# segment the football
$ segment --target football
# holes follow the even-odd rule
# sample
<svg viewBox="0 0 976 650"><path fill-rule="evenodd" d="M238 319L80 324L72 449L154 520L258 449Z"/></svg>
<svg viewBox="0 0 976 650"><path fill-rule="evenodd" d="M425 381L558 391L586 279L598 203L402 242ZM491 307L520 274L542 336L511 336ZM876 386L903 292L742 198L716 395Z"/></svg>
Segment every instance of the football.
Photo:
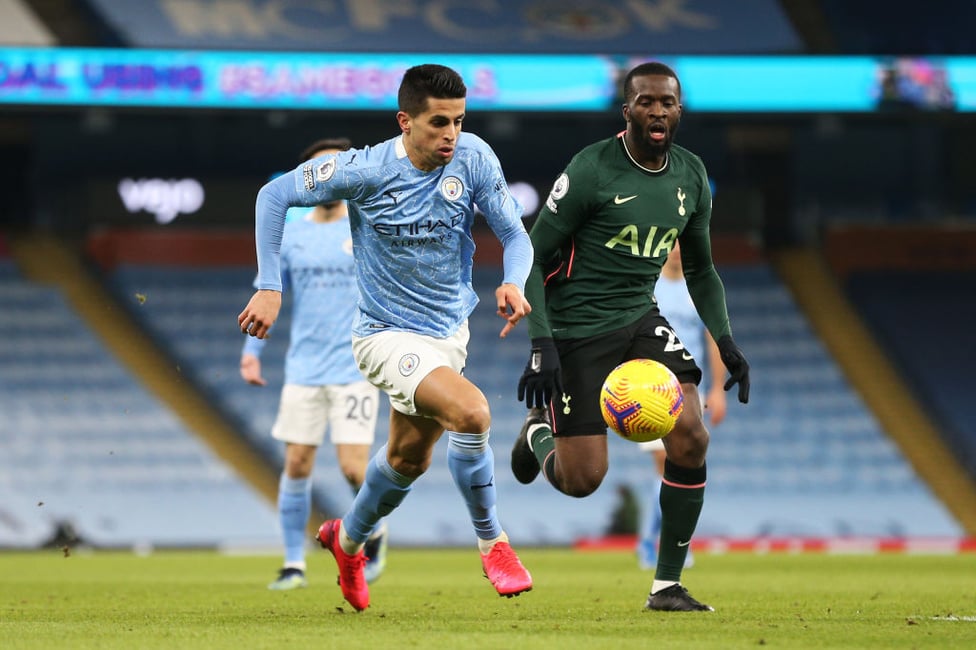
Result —
<svg viewBox="0 0 976 650"><path fill-rule="evenodd" d="M661 438L671 432L683 408L683 395L679 381L671 371L661 363L648 359L635 359L620 364L607 376L600 393L601 412L608 427L625 439L637 442L645 442Z"/></svg>

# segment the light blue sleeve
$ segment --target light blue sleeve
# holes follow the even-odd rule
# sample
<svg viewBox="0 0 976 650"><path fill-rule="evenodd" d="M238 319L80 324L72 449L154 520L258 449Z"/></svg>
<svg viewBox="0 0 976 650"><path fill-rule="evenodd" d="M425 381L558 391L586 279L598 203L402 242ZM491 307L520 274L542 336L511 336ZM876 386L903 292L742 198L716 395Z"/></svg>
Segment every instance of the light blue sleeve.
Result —
<svg viewBox="0 0 976 650"><path fill-rule="evenodd" d="M330 155L308 161L290 172L281 175L265 184L258 193L255 210L256 214L255 228L258 269L257 289L282 290L280 256L281 243L288 209L295 206L309 207L335 200L351 198L357 194L361 185L359 175L343 172L343 164L356 156L357 150L350 150L337 155Z"/></svg>
<svg viewBox="0 0 976 650"><path fill-rule="evenodd" d="M255 227L256 250L258 265L257 289L282 290L280 256L281 243L287 210L292 205L298 205L300 198L293 182L293 173L282 175L264 185L258 193L255 210L256 214Z"/></svg>
<svg viewBox="0 0 976 650"><path fill-rule="evenodd" d="M503 264L504 272L503 283L512 283L522 292L533 263L533 249L522 220L523 208L511 193L505 180L502 169L497 157L487 144L483 144L479 161L478 177L484 181L478 184L475 194L475 201L484 214L489 225L503 247Z"/></svg>
<svg viewBox="0 0 976 650"><path fill-rule="evenodd" d="M524 293L525 284L532 265L533 251L530 239L523 227L521 233L515 232L505 238L499 237L503 246L503 266L504 270L503 283L510 283L515 285Z"/></svg>

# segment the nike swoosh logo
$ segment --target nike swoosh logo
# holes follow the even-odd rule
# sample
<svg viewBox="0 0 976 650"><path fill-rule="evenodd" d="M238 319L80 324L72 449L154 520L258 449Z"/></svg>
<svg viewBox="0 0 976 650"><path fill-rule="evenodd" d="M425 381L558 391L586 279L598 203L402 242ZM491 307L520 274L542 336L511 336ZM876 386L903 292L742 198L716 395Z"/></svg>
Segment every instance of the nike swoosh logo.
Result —
<svg viewBox="0 0 976 650"><path fill-rule="evenodd" d="M680 541L677 542L677 546L682 547L687 546L690 544L690 540L682 542Z"/></svg>
<svg viewBox="0 0 976 650"><path fill-rule="evenodd" d="M634 195L626 197L621 198L618 193L614 198L614 204L618 205L623 204L636 198L639 195Z"/></svg>

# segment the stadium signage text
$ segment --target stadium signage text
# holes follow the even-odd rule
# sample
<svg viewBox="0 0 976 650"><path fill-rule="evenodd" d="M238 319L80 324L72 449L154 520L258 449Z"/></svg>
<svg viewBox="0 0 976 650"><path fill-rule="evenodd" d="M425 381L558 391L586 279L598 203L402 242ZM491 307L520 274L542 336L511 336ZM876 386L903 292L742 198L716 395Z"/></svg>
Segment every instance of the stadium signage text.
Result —
<svg viewBox="0 0 976 650"><path fill-rule="evenodd" d="M200 210L206 200L203 185L195 178L173 179L149 178L124 178L118 182L118 194L125 208L129 213L134 214L145 211L154 215L157 223L168 224L181 214L192 214Z"/></svg>
<svg viewBox="0 0 976 650"><path fill-rule="evenodd" d="M343 110L396 110L398 82L405 68L429 61L429 55L405 54L306 53L114 49L37 48L0 48L0 104L29 105L119 106L242 109ZM903 109L976 111L976 57L960 56L934 57L677 56L663 59L681 76L685 108L698 112L867 112L892 109L881 82L889 75L898 75L898 105ZM468 109L474 111L620 111L619 76L639 59L600 55L509 55L443 54L437 60L460 71L468 86ZM745 94L735 80L760 77L765 83Z"/></svg>

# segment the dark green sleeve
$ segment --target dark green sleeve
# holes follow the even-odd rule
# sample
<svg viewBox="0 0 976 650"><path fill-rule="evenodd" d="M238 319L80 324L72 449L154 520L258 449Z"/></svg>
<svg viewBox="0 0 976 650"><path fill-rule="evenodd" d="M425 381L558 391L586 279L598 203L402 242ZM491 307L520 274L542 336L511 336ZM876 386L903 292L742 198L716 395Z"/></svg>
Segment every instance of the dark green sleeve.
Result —
<svg viewBox="0 0 976 650"><path fill-rule="evenodd" d="M551 268L553 260L558 256L562 244L568 237L554 227L540 216L530 231L534 252L534 261L525 288L525 296L531 306L532 310L528 316L528 330L530 338L548 337L552 336L545 305L545 268Z"/></svg>
<svg viewBox="0 0 976 650"><path fill-rule="evenodd" d="M599 176L591 163L578 154L557 179L530 232L534 253L533 265L525 287L525 296L533 310L528 316L528 330L531 338L552 337L545 304L545 273L557 266L560 253L566 243L589 216L592 211L592 180Z"/></svg>
<svg viewBox="0 0 976 650"><path fill-rule="evenodd" d="M695 212L680 237L682 265L689 293L702 320L715 340L731 333L724 286L713 264L710 240L710 224L712 201L706 173L702 165L702 177L703 189Z"/></svg>

